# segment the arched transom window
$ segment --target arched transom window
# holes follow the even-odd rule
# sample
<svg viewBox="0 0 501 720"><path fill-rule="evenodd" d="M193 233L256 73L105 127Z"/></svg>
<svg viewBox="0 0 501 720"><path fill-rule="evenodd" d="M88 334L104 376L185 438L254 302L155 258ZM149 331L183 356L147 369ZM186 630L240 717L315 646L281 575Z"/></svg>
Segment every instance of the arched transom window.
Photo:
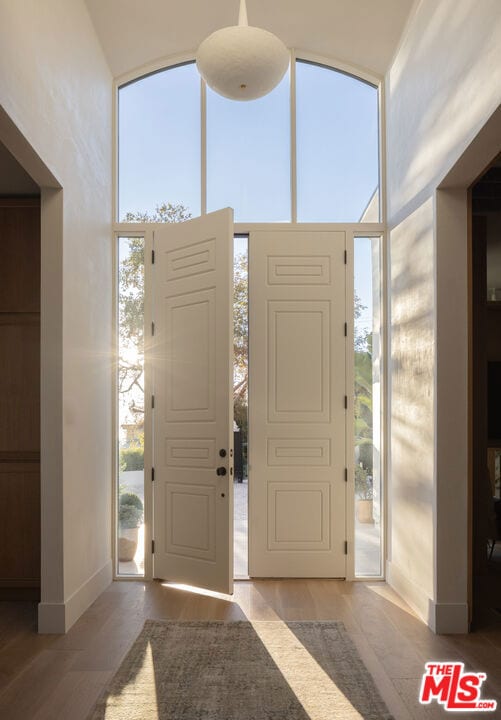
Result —
<svg viewBox="0 0 501 720"><path fill-rule="evenodd" d="M150 215L162 204L180 205L192 216L230 206L235 209L235 222L379 222L379 145L378 88L370 83L330 67L299 59L294 61L292 83L290 70L276 89L266 97L250 102L237 102L225 99L204 86L193 62L177 65L143 77L120 87L118 113L119 159L118 187L118 220L123 221L143 213Z"/></svg>

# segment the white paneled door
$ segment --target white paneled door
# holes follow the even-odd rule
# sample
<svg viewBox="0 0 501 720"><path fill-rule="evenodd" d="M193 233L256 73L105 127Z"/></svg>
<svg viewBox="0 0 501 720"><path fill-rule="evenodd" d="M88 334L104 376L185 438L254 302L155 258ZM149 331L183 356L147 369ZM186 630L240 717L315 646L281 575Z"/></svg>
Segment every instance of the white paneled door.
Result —
<svg viewBox="0 0 501 720"><path fill-rule="evenodd" d="M345 259L346 237L344 232L269 231L251 233L249 243L249 348L249 482L250 504L249 513L249 575L259 577L346 577L345 538L346 468L346 339L345 334L346 272Z"/></svg>
<svg viewBox="0 0 501 720"><path fill-rule="evenodd" d="M233 247L233 214L229 208L180 224L167 225L155 229L155 249L153 305L154 332L150 360L154 398L153 426L154 506L154 576L175 582L189 584L231 594L233 585L233 485L232 480L233 446L232 369L233 357L232 309Z"/></svg>

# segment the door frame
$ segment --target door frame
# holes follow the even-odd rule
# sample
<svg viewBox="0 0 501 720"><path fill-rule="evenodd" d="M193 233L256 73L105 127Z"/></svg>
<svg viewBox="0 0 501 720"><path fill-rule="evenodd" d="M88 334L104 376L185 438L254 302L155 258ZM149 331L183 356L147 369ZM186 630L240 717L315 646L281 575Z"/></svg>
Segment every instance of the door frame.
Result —
<svg viewBox="0 0 501 720"><path fill-rule="evenodd" d="M65 633L65 622L53 612L57 604L65 605L64 586L65 577L63 547L63 410L63 323L62 318L63 296L63 250L64 226L63 185L46 164L10 115L0 105L0 140L21 166L40 188L40 213L41 217L40 240L41 257L40 322L40 370L41 374L40 403L41 432L40 437L41 569L40 575L41 596L38 608L38 633Z"/></svg>
<svg viewBox="0 0 501 720"><path fill-rule="evenodd" d="M380 364L381 370L380 412L381 422L381 489L382 497L381 550L381 576L355 576L355 564L354 543L355 539L354 446L354 427L353 404L349 402L346 418L346 461L348 472L346 503L346 534L348 545L346 564L346 581L385 581L385 567L387 527L387 433L387 344L388 340L387 323L388 314L387 291L387 255L385 225L381 223L234 223L234 235L249 235L257 231L286 231L290 232L345 231L348 251L348 268L352 269L346 276L346 308L353 307L354 296L353 250L355 237L381 237L381 315L382 319ZM114 580L148 581L153 579L152 535L153 521L153 497L151 480L153 451L152 442L152 433L145 430L152 427L153 415L150 403L145 402L144 489L144 545L145 549L144 566L144 576L119 575L117 560L117 531L118 471L117 455L118 419L118 398L116 378L113 386L112 409L113 434L112 483L112 539ZM118 237L144 237L145 247L145 287L151 286L153 269L151 261L155 230L164 225L153 223L115 223L113 227L114 262L114 340L113 355L117 358L118 296ZM354 379L354 349L353 323L348 319L348 332L346 346L346 388L353 387ZM152 396L151 372L148 366L148 355L150 334L145 333L145 397ZM144 318L144 328L152 327L153 315L152 298L145 293Z"/></svg>
<svg viewBox="0 0 501 720"><path fill-rule="evenodd" d="M437 495L434 521L436 530L435 561L436 611L433 620L435 633L469 632L473 600L472 535L473 440L472 415L472 359L473 355L472 318L471 237L469 188L482 174L500 150L501 106L498 106L470 140L451 168L439 182L433 194L434 206L436 316L435 321L437 364L435 371L436 394L435 403L435 472ZM450 607L458 607L458 612L451 616Z"/></svg>

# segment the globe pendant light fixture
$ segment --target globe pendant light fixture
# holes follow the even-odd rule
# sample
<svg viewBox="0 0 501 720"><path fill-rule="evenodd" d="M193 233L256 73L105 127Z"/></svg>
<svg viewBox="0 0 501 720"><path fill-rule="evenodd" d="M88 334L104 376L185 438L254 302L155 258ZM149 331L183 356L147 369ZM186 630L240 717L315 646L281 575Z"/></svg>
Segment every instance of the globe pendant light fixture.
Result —
<svg viewBox="0 0 501 720"><path fill-rule="evenodd" d="M208 85L217 93L229 99L248 101L264 96L277 86L286 72L290 57L287 48L279 38L266 30L248 25L246 4L245 0L240 0L239 22L237 26L225 27L213 33L201 43L198 49L196 61L199 72Z"/></svg>

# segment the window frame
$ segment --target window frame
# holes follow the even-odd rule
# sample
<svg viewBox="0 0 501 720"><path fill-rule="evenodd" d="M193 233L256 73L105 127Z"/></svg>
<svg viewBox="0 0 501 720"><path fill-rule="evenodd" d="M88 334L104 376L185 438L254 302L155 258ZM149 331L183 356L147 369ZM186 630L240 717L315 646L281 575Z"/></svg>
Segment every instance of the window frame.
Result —
<svg viewBox="0 0 501 720"><path fill-rule="evenodd" d="M382 77L339 61L304 51L290 49L290 190L291 224L297 223L297 162L296 95L296 65L298 61L318 66L335 71L372 86L378 91L378 150L379 172L379 225L386 226L386 199L385 184L386 174L384 165L385 153L384 81ZM113 104L113 160L112 221L114 227L121 222L118 215L119 207L119 141L118 132L119 110L119 92L121 88L144 79L149 76L195 62L193 53L184 53L173 57L163 58L118 77L114 81ZM200 77L201 170L200 205L202 215L207 214L207 94L205 81ZM357 223L362 227L369 227L373 223Z"/></svg>
<svg viewBox="0 0 501 720"><path fill-rule="evenodd" d="M252 231L284 229L302 231L306 230L327 231L344 230L347 234L349 265L353 269L353 245L355 236L381 238L381 311L382 317L381 354L381 483L383 496L380 552L381 558L381 576L355 576L354 535L355 496L354 491L354 451L353 412L347 425L346 442L346 458L349 476L346 509L346 530L348 545L346 581L385 582L388 514L387 499L387 472L389 459L387 430L389 426L387 402L389 333L388 328L388 246L386 200L385 88L383 77L342 61L301 50L290 49L290 167L291 223L234 223L234 233L250 235ZM375 87L378 91L378 138L380 219L378 223L297 223L296 64L297 60L318 65L345 74ZM153 74L194 62L194 53L184 53L173 56L164 57L115 78L113 90L112 197L112 236L114 300L113 335L115 341L118 325L118 283L117 268L118 237L143 236L145 240L145 257L149 256L153 247L155 224L123 223L117 219L118 207L119 156L118 145L118 101L120 88ZM118 402L116 376L112 385L112 419L113 435L112 460L112 539L114 580L143 582L153 579L151 545L152 514L151 510L152 496L151 482L147 480L151 473L151 449L145 436L145 571L143 576L127 576L117 574L116 515L118 468L117 464ZM201 215L207 214L207 186L206 85L201 78ZM354 379L353 354L353 324L349 323L347 343L349 358L347 365L346 388L352 387ZM347 276L346 294L347 308L354 305L354 277L351 271ZM145 297L145 324L153 311ZM148 261L145 265L145 282L151 271ZM145 426L149 421L148 403L144 403L146 411ZM145 397L152 391L146 382Z"/></svg>

